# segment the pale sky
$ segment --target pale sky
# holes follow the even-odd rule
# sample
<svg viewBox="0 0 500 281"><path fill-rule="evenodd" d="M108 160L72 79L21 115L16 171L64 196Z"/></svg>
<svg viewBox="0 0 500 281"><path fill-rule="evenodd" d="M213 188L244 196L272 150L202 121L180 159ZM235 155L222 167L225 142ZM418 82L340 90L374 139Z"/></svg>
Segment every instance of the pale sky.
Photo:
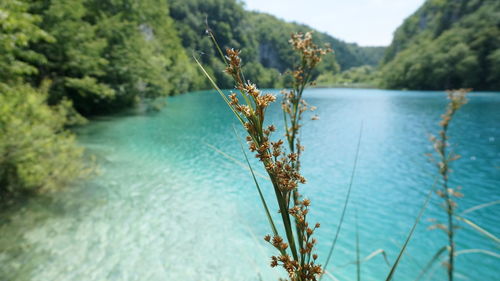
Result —
<svg viewBox="0 0 500 281"><path fill-rule="evenodd" d="M243 0L247 9L265 12L286 20L306 24L316 29L348 42L354 42L364 46L376 46L389 45L392 39L393 32L403 21L407 17L417 10L426 0Z"/></svg>

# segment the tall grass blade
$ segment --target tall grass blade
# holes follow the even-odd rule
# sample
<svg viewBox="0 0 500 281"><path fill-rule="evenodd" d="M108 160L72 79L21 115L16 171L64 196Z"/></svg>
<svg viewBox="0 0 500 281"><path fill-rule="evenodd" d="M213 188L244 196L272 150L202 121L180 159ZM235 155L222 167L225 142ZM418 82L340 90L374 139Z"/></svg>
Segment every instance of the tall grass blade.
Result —
<svg viewBox="0 0 500 281"><path fill-rule="evenodd" d="M253 169L246 154L245 150L242 143L241 139L236 130L233 126L234 132L238 140L247 164L251 172L251 174L258 192L263 206L265 210L266 214L274 235L278 237L278 232L272 217L269 211L268 205L267 204L257 180Z"/></svg>
<svg viewBox="0 0 500 281"><path fill-rule="evenodd" d="M355 216L356 242L356 263L357 271L356 269L357 275L357 281L361 281L361 270L360 253L359 234L357 212L356 212Z"/></svg>
<svg viewBox="0 0 500 281"><path fill-rule="evenodd" d="M431 269L434 264L447 249L447 246L444 246L438 250L426 265L422 270L415 280L416 281L417 281L421 280L422 276L423 278L427 272Z"/></svg>
<svg viewBox="0 0 500 281"><path fill-rule="evenodd" d="M492 206L498 204L500 204L500 200L496 200L496 201L491 202L478 205L467 209L462 212L461 211L461 215L464 215L471 212L487 207Z"/></svg>
<svg viewBox="0 0 500 281"><path fill-rule="evenodd" d="M246 170L250 171L250 169L247 164L237 159L221 150L216 147L215 146L205 142L203 142L204 144L227 159L231 161L242 168ZM269 182L269 177L263 174L256 171L254 171L255 175L265 180L268 180Z"/></svg>
<svg viewBox="0 0 500 281"><path fill-rule="evenodd" d="M206 31L209 35L211 39L213 44L215 45L222 60L227 67L228 63L225 56L218 43L208 23L208 15L205 19Z"/></svg>
<svg viewBox="0 0 500 281"><path fill-rule="evenodd" d="M425 281L433 281L436 279L433 279L434 276L440 267L432 267L427 276L427 278L425 278Z"/></svg>
<svg viewBox="0 0 500 281"><path fill-rule="evenodd" d="M329 278L335 281L339 281L339 279L337 278L331 273L325 270L323 274L324 275L328 276Z"/></svg>
<svg viewBox="0 0 500 281"><path fill-rule="evenodd" d="M400 261L406 249L409 242L410 241L417 226L420 221L423 214L429 202L434 191L433 187L427 196L424 203L421 208L417 217L416 218L414 223L402 247L395 262L394 263L386 279L384 280L388 281L392 280ZM436 180L434 184L438 181Z"/></svg>
<svg viewBox="0 0 500 281"><path fill-rule="evenodd" d="M458 256L464 254L478 254L476 253L488 255L500 259L500 254L492 252L487 250L481 249L466 249L468 250L464 250L458 251L455 253L457 257Z"/></svg>
<svg viewBox="0 0 500 281"><path fill-rule="evenodd" d="M377 249L365 257L360 260L360 264L361 263L367 262L379 255L383 255L382 256L385 262L388 266L390 268L391 266L386 253L383 249ZM356 261L352 261L337 267L337 269L340 269L356 263Z"/></svg>
<svg viewBox="0 0 500 281"><path fill-rule="evenodd" d="M214 34L210 28L208 24L208 16L206 19L206 31L209 35L221 58L221 59L225 65L225 66L229 66L229 64ZM252 103L251 101L247 96L246 94L242 92L242 95L245 100L245 101L250 108ZM242 81L247 81L245 78L242 70L240 70L240 74L242 78Z"/></svg>
<svg viewBox="0 0 500 281"><path fill-rule="evenodd" d="M473 222L465 218L459 216L455 216L457 219L464 222L470 226L475 230L479 232L490 239L497 243L500 243L500 239L496 237L496 236L482 228Z"/></svg>
<svg viewBox="0 0 500 281"><path fill-rule="evenodd" d="M239 219L243 222L242 224L250 235L255 243L256 247L260 253L264 256L267 255L267 254L264 247L259 241L260 240L255 233L251 228L248 221L244 220L244 218L240 216ZM249 260L256 269L255 270L259 276L259 280L263 280L261 273L262 273L260 269L257 266L255 259L251 258L248 257L248 254L246 254L247 260ZM272 279L278 280L279 278L277 271L273 271L274 278Z"/></svg>
<svg viewBox="0 0 500 281"><path fill-rule="evenodd" d="M419 281L420 280L424 277L427 272L432 269L434 264L440 257L448 248L449 247L445 246L439 250L433 257L415 280L415 281ZM463 250L455 252L455 256L458 256L464 254L478 254L476 253L488 255L496 258L500 258L500 255L496 253L487 250L479 249L466 249L468 250ZM426 280L432 280L432 274L430 274ZM432 273L435 271L434 269Z"/></svg>
<svg viewBox="0 0 500 281"><path fill-rule="evenodd" d="M340 230L341 230L345 215L349 201L353 183L354 178L358 160L362 136L363 127L363 123L361 123L355 157L353 168L351 175L350 181L343 208L340 219L339 220L339 224L337 228L336 233L331 246L326 260L323 269L324 267L325 271L330 261L337 241L339 236ZM321 275L319 280L321 280L323 275Z"/></svg>
<svg viewBox="0 0 500 281"><path fill-rule="evenodd" d="M196 62L204 74L209 80L212 85L223 99L242 125L244 125L244 121L240 115L234 110L225 94L222 91L215 82L205 69L197 58L193 55L193 57Z"/></svg>
<svg viewBox="0 0 500 281"><path fill-rule="evenodd" d="M365 257L366 258L362 261L364 262L368 261L373 257L379 254L381 254L384 260L389 267L390 267L390 263L388 259L387 255L385 251L381 249L380 249Z"/></svg>

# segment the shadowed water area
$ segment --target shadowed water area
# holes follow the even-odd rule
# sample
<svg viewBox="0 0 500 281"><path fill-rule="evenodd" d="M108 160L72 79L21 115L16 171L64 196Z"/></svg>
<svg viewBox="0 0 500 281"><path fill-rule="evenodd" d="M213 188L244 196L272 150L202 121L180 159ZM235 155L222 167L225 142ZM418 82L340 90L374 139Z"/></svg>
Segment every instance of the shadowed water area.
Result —
<svg viewBox="0 0 500 281"><path fill-rule="evenodd" d="M0 280L260 280L277 280L284 273L269 267L269 258L274 252L262 239L270 230L255 187L243 163L244 159L231 127L238 124L220 97L213 92L195 92L167 99L167 107L159 112L144 114L124 114L96 119L78 131L79 141L97 160L99 170L96 176L48 197L33 199L0 215ZM318 107L319 121L306 121L302 134L305 150L302 161L303 173L308 180L302 191L312 202L310 222L321 222L321 228L317 231L319 262L324 262L340 216L352 169L361 122L364 126L359 159L349 208L329 270L340 280L355 280L356 266L349 263L355 260L355 212L358 216L361 257L380 249L384 250L390 262L394 260L434 180L437 170L424 154L433 151L427 134L437 132L439 119L446 106L445 94L440 92L411 92L376 90L315 89L306 92L305 97L310 104ZM500 93L471 93L469 102L457 115L450 128L452 147L462 158L452 164L451 186L463 186L464 198L458 199L459 211L484 203L500 200ZM434 196L398 270L394 280L413 280L437 250L446 244L446 235L440 230L427 230L430 218L446 221L438 197ZM479 253L470 253L457 256L456 280L497 280L499 273L500 259ZM462 223L463 228L457 230L457 250L478 249L498 252L498 244ZM500 237L500 204L468 213L464 216L495 235ZM379 254L361 265L362 280L384 280L390 268ZM273 211L277 210L270 183L264 178L258 177ZM445 280L445 269L438 263L423 280ZM269 110L268 123L282 124L282 114L278 103ZM251 161L260 173L264 174L257 161ZM274 137L283 136L281 130Z"/></svg>

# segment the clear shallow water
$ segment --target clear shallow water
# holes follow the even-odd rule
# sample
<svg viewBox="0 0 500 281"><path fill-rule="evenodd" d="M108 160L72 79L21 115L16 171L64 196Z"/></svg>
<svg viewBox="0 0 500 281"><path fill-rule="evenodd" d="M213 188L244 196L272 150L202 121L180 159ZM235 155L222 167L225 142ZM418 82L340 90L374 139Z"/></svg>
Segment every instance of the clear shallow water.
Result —
<svg viewBox="0 0 500 281"><path fill-rule="evenodd" d="M242 162L242 154L231 130L235 121L220 98L213 92L198 92L170 98L167 107L160 112L140 115L123 115L98 119L79 131L79 141L96 157L100 167L98 175L50 198L39 198L26 202L18 212L5 212L0 215L0 280L260 280L277 280L279 274L268 266L269 257L273 252L261 238L270 232L255 189L247 171L213 149L212 145ZM303 160L304 174L308 180L303 193L312 200L311 222L319 221L323 225L317 233L320 261L325 258L340 214L352 167L361 121L364 126L359 162L345 223L329 270L340 280L354 280L355 266L347 264L355 259L355 211L358 217L362 257L378 249L384 249L392 262L432 184L435 170L423 154L432 151L426 134L437 131L437 124L446 102L443 93L337 89L316 89L306 92L307 102L318 107L319 121L308 122L304 128L303 139L306 149ZM452 184L461 184L466 197L459 201L461 210L483 203L500 199L500 93L472 93L469 102L455 119L450 130L455 149L464 157L453 165ZM435 197L425 214L425 219L419 226L397 273L395 280L414 280L420 269L446 241L444 232L427 230L429 218L445 219ZM481 254L465 254L457 257L457 280L498 280L500 260ZM483 249L498 252L499 246L465 225L457 234L457 249ZM470 213L466 217L500 237L500 204ZM389 269L380 255L362 264L362 280L384 280ZM428 280L445 280L444 269L437 265ZM281 125L282 116L278 108L270 110L270 121ZM269 202L275 203L269 184L262 180Z"/></svg>

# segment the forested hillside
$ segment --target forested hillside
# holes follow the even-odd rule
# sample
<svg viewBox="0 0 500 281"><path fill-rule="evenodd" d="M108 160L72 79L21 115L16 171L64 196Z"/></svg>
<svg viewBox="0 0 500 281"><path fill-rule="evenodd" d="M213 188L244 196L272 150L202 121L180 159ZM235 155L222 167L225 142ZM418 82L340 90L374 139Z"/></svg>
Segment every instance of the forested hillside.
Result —
<svg viewBox="0 0 500 281"><path fill-rule="evenodd" d="M303 25L286 22L268 14L246 11L241 3L235 0L170 0L170 14L174 19L176 28L186 50L197 54L222 87L231 87L231 83L225 75L221 73L222 66L210 39L205 33L207 26L214 31L221 46L243 49L242 57L246 64L246 76L255 81L262 87L283 87L283 78L281 74L291 67L295 60L295 56L288 43L291 34L295 32L304 32L314 30L313 28ZM316 32L315 39L318 44L329 43L335 52L335 56L329 56L316 73L323 71L336 72L358 66L367 65L376 65L380 62L385 48L379 47L360 47L355 44L346 43L323 33Z"/></svg>
<svg viewBox="0 0 500 281"><path fill-rule="evenodd" d="M9 17L9 11L22 6L28 16L34 18L33 24L47 35L44 40L30 40L21 47L28 55L13 51L14 57L31 68L21 76L23 81L37 88L43 81L50 81L48 89L48 103L53 106L64 100L71 101L77 113L86 116L116 111L132 105L141 100L169 95L208 87L192 60L193 55L199 56L209 71L213 73L222 87L231 87L228 79L222 72L223 67L210 39L204 34L208 25L214 31L221 46L243 49L242 57L246 64L246 76L264 87L283 87L283 74L296 61L287 41L293 32L313 30L308 26L285 22L270 15L246 11L241 3L235 0L120 0L116 1L86 0L7 0L2 3L5 16ZM315 38L318 44L329 43L335 51L335 56L328 57L319 72L336 72L364 65L376 65L381 59L383 48L361 47L343 42L323 33L316 32ZM5 32L9 29L8 22L4 22Z"/></svg>
<svg viewBox="0 0 500 281"><path fill-rule="evenodd" d="M73 0L53 0L51 1L32 1L30 11L41 19L39 26L53 37L54 41L32 44L32 49L44 57L44 61L36 65L39 71L31 78L37 82L47 79L52 81L50 92L50 103L58 103L63 97L71 100L79 113L86 115L113 111L134 104L138 99L158 97L186 91L197 87L196 70L184 50L173 26L173 20L169 17L167 1L157 0L127 1Z"/></svg>
<svg viewBox="0 0 500 281"><path fill-rule="evenodd" d="M383 66L381 70L381 86L391 88L405 88L412 89L437 90L457 88L472 88L478 90L500 90L500 1L496 0L428 0L422 7L411 16L396 30L392 44L388 48L383 61Z"/></svg>

